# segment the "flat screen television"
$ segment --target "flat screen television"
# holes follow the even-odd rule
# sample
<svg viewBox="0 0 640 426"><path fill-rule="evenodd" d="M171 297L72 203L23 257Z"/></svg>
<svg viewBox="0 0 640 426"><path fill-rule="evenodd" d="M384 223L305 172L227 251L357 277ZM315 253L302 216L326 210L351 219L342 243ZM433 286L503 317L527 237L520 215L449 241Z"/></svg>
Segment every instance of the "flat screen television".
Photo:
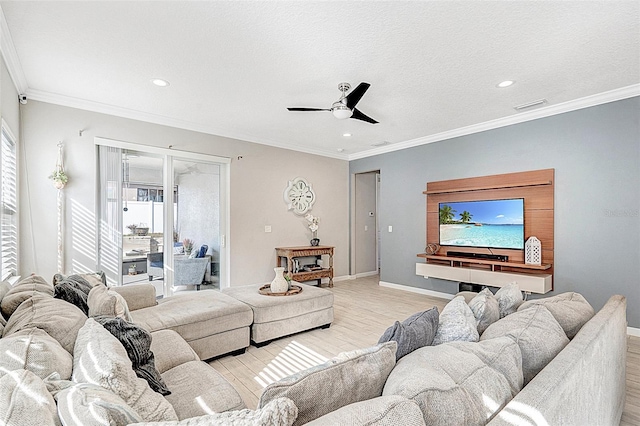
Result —
<svg viewBox="0 0 640 426"><path fill-rule="evenodd" d="M505 249L524 249L524 198L511 199L439 203L439 245L444 246L471 247Z"/></svg>

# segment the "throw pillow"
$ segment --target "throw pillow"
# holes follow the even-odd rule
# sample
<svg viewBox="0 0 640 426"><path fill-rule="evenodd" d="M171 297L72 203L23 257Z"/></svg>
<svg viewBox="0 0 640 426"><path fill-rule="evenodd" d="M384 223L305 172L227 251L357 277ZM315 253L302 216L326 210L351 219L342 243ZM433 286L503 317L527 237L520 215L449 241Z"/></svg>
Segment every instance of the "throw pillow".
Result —
<svg viewBox="0 0 640 426"><path fill-rule="evenodd" d="M69 276L65 276L61 274L55 274L53 278L53 284L54 286L63 281L73 281L88 285L92 288L93 287L101 284L107 286L106 276L103 271L98 271L87 273L73 274Z"/></svg>
<svg viewBox="0 0 640 426"><path fill-rule="evenodd" d="M53 372L57 372L61 378L66 380L71 377L73 361L71 355L53 338L44 331L37 328L28 328L15 333L0 340L0 376L9 371L21 369L28 370L32 372L43 380Z"/></svg>
<svg viewBox="0 0 640 426"><path fill-rule="evenodd" d="M414 314L401 323L397 321L383 333L382 337L379 339L378 344L390 341L396 341L398 345L396 356L396 361L415 350L424 346L431 345L438 328L439 314L436 306L431 309Z"/></svg>
<svg viewBox="0 0 640 426"><path fill-rule="evenodd" d="M92 317L101 316L112 316L119 317L127 321L132 322L131 315L126 301L122 295L103 285L99 285L91 289L88 296L88 316Z"/></svg>
<svg viewBox="0 0 640 426"><path fill-rule="evenodd" d="M498 301L499 306L500 318L503 318L508 315L517 311L518 307L523 303L523 297L517 282L512 282L501 288L496 292L495 297Z"/></svg>
<svg viewBox="0 0 640 426"><path fill-rule="evenodd" d="M277 398L284 397L291 399L298 409L298 417L294 424L301 425L346 405L380 396L385 382L395 364L396 342L392 341L369 348L343 353L323 364L300 372L280 380L267 386L261 395L258 407L261 408Z"/></svg>
<svg viewBox="0 0 640 426"><path fill-rule="evenodd" d="M478 333L481 335L486 329L490 325L500 319L499 303L490 290L485 288L479 293L468 303L470 308L473 313L476 320Z"/></svg>
<svg viewBox="0 0 640 426"><path fill-rule="evenodd" d="M145 380L138 378L133 370L132 365L122 344L102 326L90 317L78 332L74 352L72 381L79 383L89 383L96 384L112 392L124 400L126 404L135 410L144 421L165 421L178 420L174 409L164 397L153 391Z"/></svg>
<svg viewBox="0 0 640 426"><path fill-rule="evenodd" d="M589 321L595 314L593 307L588 302L581 294L573 292L568 292L551 297L527 301L522 304L517 310L520 311L538 305L544 305L558 322L565 332L568 338L571 339L575 336L585 323Z"/></svg>
<svg viewBox="0 0 640 426"><path fill-rule="evenodd" d="M9 291L12 288L10 284L6 281L2 281L1 283L0 281L0 303L4 297Z"/></svg>
<svg viewBox="0 0 640 426"><path fill-rule="evenodd" d="M88 292L86 293L81 289L75 286L71 282L63 281L54 286L54 298L66 301L72 304L77 307L86 315L88 315L88 307L87 302Z"/></svg>
<svg viewBox="0 0 640 426"><path fill-rule="evenodd" d="M208 426L217 425L240 426L256 426L261 425L268 426L272 425L285 426L291 426L299 413L293 401L287 398L276 398L260 409L256 410L245 409L211 414L186 419L179 421L163 422L159 425L156 423L137 423L129 426Z"/></svg>
<svg viewBox="0 0 640 426"><path fill-rule="evenodd" d="M142 418L117 395L97 385L86 383L79 383L58 392L55 396L59 417L64 425L75 425L80 418L83 426L126 425L142 421Z"/></svg>
<svg viewBox="0 0 640 426"><path fill-rule="evenodd" d="M542 305L537 305L510 315L489 326L482 335L481 340L486 340L504 336L508 336L516 342L522 351L522 366L525 385L539 373L569 342L563 330L547 308Z"/></svg>
<svg viewBox="0 0 640 426"><path fill-rule="evenodd" d="M52 285L46 282L41 276L36 275L32 275L22 280L7 292L0 303L0 308L3 315L8 319L18 307L21 303L36 294L43 294L52 297L54 293L54 289Z"/></svg>
<svg viewBox="0 0 640 426"><path fill-rule="evenodd" d="M455 341L478 341L479 336L474 315L462 296L457 296L446 305L440 315L438 328L432 344L437 345L448 342Z"/></svg>
<svg viewBox="0 0 640 426"><path fill-rule="evenodd" d="M398 395L415 401L420 407L426 425L484 425L522 389L523 379L521 365L521 353L517 344L508 338L479 342L453 342L436 346L426 346L415 351L399 361L388 378L382 396Z"/></svg>
<svg viewBox="0 0 640 426"><path fill-rule="evenodd" d="M152 339L151 335L148 331L137 325L128 322L118 317L111 317L101 316L94 319L99 323L121 342L126 351L128 356L132 363L132 367L138 377L146 380L151 388L155 391L165 396L171 394L159 372L155 367L154 356L150 349Z"/></svg>
<svg viewBox="0 0 640 426"><path fill-rule="evenodd" d="M0 378L0 425L26 425L51 426L60 424L56 412L56 405L54 399L49 393L43 381L31 371L23 370L12 370Z"/></svg>
<svg viewBox="0 0 640 426"><path fill-rule="evenodd" d="M38 293L21 303L9 319L3 333L3 338L24 329L35 327L43 330L60 343L65 350L72 354L78 331L87 318L77 307L65 301L53 298L49 295Z"/></svg>

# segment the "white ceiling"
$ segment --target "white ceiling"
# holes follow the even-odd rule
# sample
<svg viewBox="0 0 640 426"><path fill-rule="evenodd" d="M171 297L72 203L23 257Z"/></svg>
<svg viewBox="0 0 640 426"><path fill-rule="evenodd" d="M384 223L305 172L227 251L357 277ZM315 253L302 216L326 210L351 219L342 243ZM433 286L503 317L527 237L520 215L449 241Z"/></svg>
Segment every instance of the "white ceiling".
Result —
<svg viewBox="0 0 640 426"><path fill-rule="evenodd" d="M549 114L571 101L613 91L618 98L640 94L640 1L602 1L396 1L382 2L360 1L214 1L34 2L0 1L5 18L3 52L17 85L32 99L111 113L245 140L341 158L352 159L416 143L428 142L483 123L509 123L518 113L512 107L545 97ZM328 112L288 112L287 106L328 108L339 97L338 84L344 81L355 86L363 80L372 84L357 108L381 123L373 125L353 119L337 120ZM171 86L160 89L149 82L153 77L169 80ZM495 84L508 79L517 83L501 90ZM371 145L388 141L390 146L374 149Z"/></svg>

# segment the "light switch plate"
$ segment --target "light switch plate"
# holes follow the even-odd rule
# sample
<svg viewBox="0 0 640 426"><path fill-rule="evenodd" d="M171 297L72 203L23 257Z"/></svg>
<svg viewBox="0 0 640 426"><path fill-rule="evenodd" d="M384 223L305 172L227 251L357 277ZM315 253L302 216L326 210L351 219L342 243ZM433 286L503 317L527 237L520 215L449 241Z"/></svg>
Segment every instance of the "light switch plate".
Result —
<svg viewBox="0 0 640 426"><path fill-rule="evenodd" d="M265 233L269 233L272 232L271 226L268 225L264 227L264 229Z"/></svg>
<svg viewBox="0 0 640 426"><path fill-rule="evenodd" d="M393 230L392 226L390 224L388 227L388 231L390 234Z"/></svg>

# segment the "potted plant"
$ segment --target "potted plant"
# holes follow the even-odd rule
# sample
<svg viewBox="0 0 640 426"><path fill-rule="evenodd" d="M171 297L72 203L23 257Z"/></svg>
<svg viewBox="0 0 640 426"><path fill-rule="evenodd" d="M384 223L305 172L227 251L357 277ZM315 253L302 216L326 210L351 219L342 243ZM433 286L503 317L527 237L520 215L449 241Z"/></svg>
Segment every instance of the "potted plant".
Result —
<svg viewBox="0 0 640 426"><path fill-rule="evenodd" d="M53 180L55 188L58 189L63 189L66 184L67 184L69 179L65 172L61 167L57 167L54 171L49 177L49 179Z"/></svg>
<svg viewBox="0 0 640 426"><path fill-rule="evenodd" d="M317 237L319 218L314 216L309 213L309 214L305 215L305 219L309 222L308 228L312 231L312 238L310 242L311 246L318 246L320 241Z"/></svg>

